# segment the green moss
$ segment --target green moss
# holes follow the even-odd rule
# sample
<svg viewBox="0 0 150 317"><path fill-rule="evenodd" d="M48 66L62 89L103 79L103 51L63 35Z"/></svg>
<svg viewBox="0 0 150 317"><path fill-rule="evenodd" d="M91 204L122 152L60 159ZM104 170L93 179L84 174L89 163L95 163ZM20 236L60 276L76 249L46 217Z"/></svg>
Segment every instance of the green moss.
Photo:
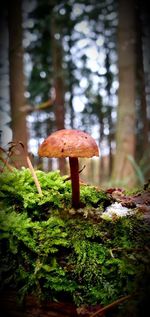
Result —
<svg viewBox="0 0 150 317"><path fill-rule="evenodd" d="M81 200L85 206L77 211L71 209L71 190L70 181L66 182L58 171L49 173L37 171L37 175L41 185L43 193L42 197L38 194L29 170L24 169L20 171L16 170L12 173L5 173L0 175L1 188L0 239L1 252L0 256L1 262L1 288L8 287L15 287L21 299L27 294L35 293L40 299L57 300L64 298L65 294L77 305L86 304L107 304L127 294L138 292L141 299L145 291L145 282L150 274L150 227L140 216L131 216L119 218L114 221L106 221L100 217L106 205L110 204L109 198L105 193L91 186L81 185Z"/></svg>
<svg viewBox="0 0 150 317"><path fill-rule="evenodd" d="M37 189L34 182L29 169L24 168L21 170L15 170L11 173L1 173L0 178L1 187L0 196L6 205L13 205L15 209L20 210L25 210L32 219L38 220L42 220L48 218L51 211L58 210L69 210L71 207L71 186L70 181L65 181L65 177L61 177L60 172L56 171L47 173L40 171L36 171L37 176L39 181L41 185L43 196L41 196L37 193ZM84 205L92 207L96 207L103 210L104 206L109 200L108 196L102 191L98 191L95 187L89 186L81 185L81 201Z"/></svg>

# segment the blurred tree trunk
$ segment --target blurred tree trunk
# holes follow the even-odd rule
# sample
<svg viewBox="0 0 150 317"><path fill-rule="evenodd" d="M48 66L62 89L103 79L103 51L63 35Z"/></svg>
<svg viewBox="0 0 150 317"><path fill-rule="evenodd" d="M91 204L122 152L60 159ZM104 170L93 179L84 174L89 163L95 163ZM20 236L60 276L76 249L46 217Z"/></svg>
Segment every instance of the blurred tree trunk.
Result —
<svg viewBox="0 0 150 317"><path fill-rule="evenodd" d="M62 50L61 32L57 27L57 23L55 19L55 17L53 17L51 21L51 28L52 48L52 53L53 73L54 88L55 98L54 108L55 118L55 125L57 130L64 129L64 118L65 114L64 103L64 82L62 64L62 54L63 48ZM65 161L65 159L60 159L59 162L59 168L62 173L65 174L66 170Z"/></svg>
<svg viewBox="0 0 150 317"><path fill-rule="evenodd" d="M139 114L138 119L138 135L137 152L137 156L139 160L143 157L143 153L147 154L146 153L149 145L148 136L148 122L147 107L146 94L145 79L144 66L143 59L144 61L143 50L143 40L142 36L143 30L142 20L141 13L142 15L141 8L141 4L139 0L138 4L137 17L137 68L138 96L138 101L139 109L137 109Z"/></svg>
<svg viewBox="0 0 150 317"><path fill-rule="evenodd" d="M112 111L111 106L109 106L108 111L108 121L109 131L108 138L109 154L109 164L108 177L111 177L112 169L112 165L113 161L112 163L113 158L112 151L112 125L113 127L112 120Z"/></svg>
<svg viewBox="0 0 150 317"><path fill-rule="evenodd" d="M70 60L68 62L68 74L69 76L68 81L68 85L70 96L69 102L70 108L70 125L73 130L74 126L74 122L75 116L73 105L73 79L74 81L73 72L73 66L72 57L70 52L71 52L72 45L71 34L71 30L69 30L69 40L68 42L69 50L68 54L70 54Z"/></svg>
<svg viewBox="0 0 150 317"><path fill-rule="evenodd" d="M108 126L109 132L108 137L109 155L109 166L108 175L110 178L112 171L112 132L113 128L112 117L112 113L111 96L112 79L112 75L110 69L111 64L110 57L110 50L106 39L105 45L106 55L105 60L106 74L107 83L106 85L107 93L109 98L107 114L108 118Z"/></svg>
<svg viewBox="0 0 150 317"><path fill-rule="evenodd" d="M101 147L101 143L104 137L104 117L102 109L102 107L100 107L99 112L99 118L98 116L100 129L99 133L100 137L99 138L99 146L101 150ZM101 158L100 156L99 167L99 177L100 183L101 185L104 181L105 177L104 162L104 157L102 154L101 156L101 151L100 152Z"/></svg>
<svg viewBox="0 0 150 317"><path fill-rule="evenodd" d="M135 23L135 5L134 0L127 1L121 0L119 2L119 14L118 37L119 77L119 94L118 117L116 131L116 152L114 160L113 171L112 176L113 180L122 184L125 182L129 187L135 185L135 174L133 166L131 162L127 156L131 156L134 160L135 154L135 75L136 61L135 46L136 42Z"/></svg>
<svg viewBox="0 0 150 317"><path fill-rule="evenodd" d="M22 35L22 10L21 6L22 0L15 0L8 3L8 18L9 40L9 65L10 87L10 93L11 115L12 121L11 125L13 137L13 142L22 141L24 145L27 149L27 135L26 118L26 114L24 110L25 103L24 90L24 81L23 62L23 58ZM15 156L16 166L21 167L22 165L26 166L26 161L23 154L21 149L18 150Z"/></svg>

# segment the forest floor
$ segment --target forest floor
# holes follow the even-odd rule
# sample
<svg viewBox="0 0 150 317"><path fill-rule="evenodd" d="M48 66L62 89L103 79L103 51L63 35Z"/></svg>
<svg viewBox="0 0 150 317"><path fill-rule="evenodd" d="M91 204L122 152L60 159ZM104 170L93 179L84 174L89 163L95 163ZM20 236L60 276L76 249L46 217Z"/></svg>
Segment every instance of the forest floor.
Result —
<svg viewBox="0 0 150 317"><path fill-rule="evenodd" d="M0 298L0 316L3 317L7 316L10 317L78 317L76 316L84 317L88 317L101 316L110 317L119 316L124 317L124 315L117 315L117 310L120 303L128 302L129 297L132 301L131 295L120 295L117 300L105 306L99 305L90 305L92 304L82 305L77 307L74 303L70 303L68 298L64 297L64 301L55 300L54 302L49 303L45 304L43 301L44 306L38 303L38 301L32 295L27 296L23 306L18 306L17 294L11 288L11 291L3 289L1 293ZM128 193L122 188L108 188L103 192L107 194L107 199L106 203L118 203L127 208L131 210L139 210L145 219L144 226L146 221L149 229L150 219L150 181L148 181L141 190L136 191ZM21 186L18 185L15 176L9 174L7 182L5 178L1 180L4 182L3 189L3 194L2 198L8 200L8 202L10 198L10 206L13 201L16 211L15 218L9 218L14 220L14 222L21 218L17 218L20 208L19 210L20 197L27 198L33 188L33 183L29 181L31 179L29 171L22 170L22 175L20 172L19 176L21 180L22 176L24 186L24 188L22 184L23 191L21 191ZM49 178L43 174L40 176L43 177L43 187L48 185L55 184L56 188L57 195L52 195L53 192L51 191L51 197L55 199L51 201L54 205L57 196L61 193L58 193L58 188L64 189L64 198L67 192L67 183L64 187L64 180L62 183L60 176L53 173L51 177L49 175ZM82 241L83 230L85 230L83 224L86 224L88 221L88 217L82 217L81 212L85 208L81 208L80 212L74 216L74 215L70 214L69 217L73 217L74 222L75 232L71 231L71 235L69 237L71 238L74 233L78 230L77 241L81 239L81 243ZM34 212L38 206L38 215L39 217L41 209L44 213L40 215L45 215L47 206L43 199L43 205L38 205L37 204L36 200L32 202L31 198L25 202L29 204L30 208L26 209L31 215L31 210ZM16 235L18 239L18 243L20 243L19 240L18 233L23 230L26 223L26 217L23 223L16 222ZM92 244L98 246L100 241L102 240L102 236L98 241L98 236L96 236L97 240L94 240L95 236L93 234L93 242L89 238L85 239L86 243L90 243L90 249ZM130 313L125 317L140 317L145 317L144 312L142 306L142 310L137 314L131 315ZM89 262L89 253L87 253L87 264L89 263L91 266L91 272L94 270L93 267L95 264L91 257ZM150 256L150 254L150 247L147 247L147 243L143 252L143 243L142 246L141 256L142 258L145 250L146 252L146 257L148 251ZM97 194L97 188L93 194L93 189L91 186L91 193L90 200ZM32 221L31 224L36 224L38 229L40 225L40 221L36 222ZM6 209L6 215L10 213L10 217L15 215ZM78 225L77 220L79 216L81 228L76 226ZM14 181L13 186L10 187L10 181L9 177L12 177L11 182ZM65 221L64 231L66 230L68 217ZM16 252L16 259L18 256L20 264L20 254ZM115 261L113 254L109 256L113 258L111 258L111 265L114 259ZM83 189L89 190L88 186L83 186L82 190ZM94 217L94 230L97 222ZM106 230L109 231L109 221L107 226L106 224ZM128 235L127 227L125 227L125 234ZM85 193L89 200L88 192L85 191ZM128 248L126 246L126 257L127 255ZM101 199L106 199L104 194ZM12 230L11 232L10 239L13 235ZM84 273L86 269L86 265L84 266ZM149 301L147 304L145 299L146 306L148 304L149 309ZM45 181L50 182L44 185ZM27 186L28 191L24 192ZM35 199L36 195L33 195L33 199ZM34 227L34 235L35 233L36 227ZM120 253L120 243L118 247ZM112 240L112 236L111 234L110 243ZM21 194L18 197L18 191ZM43 223L46 223L45 217ZM115 241L120 241L120 235L118 240ZM6 188L5 184L9 184ZM143 230L142 232L142 240L143 238ZM148 261L150 261L150 257L149 255ZM106 262L104 260L104 268ZM29 275L33 272L29 271ZM16 203L15 201L14 197L16 197ZM113 230L109 232L112 234ZM18 248L19 252L20 252L20 247ZM96 212L96 208L93 210ZM48 222L48 228L50 226ZM19 230L19 224L21 229ZM26 236L26 242L28 237ZM129 253L129 259L130 257L130 251ZM11 201L12 197L14 199ZM24 238L21 236L22 240ZM92 250L97 250L96 248ZM39 228L42 230L42 227ZM116 245L113 246L116 248ZM21 259L24 261L24 258ZM141 219L140 222L141 225ZM138 251L139 254L139 248ZM142 278L143 281L143 275Z"/></svg>
<svg viewBox="0 0 150 317"><path fill-rule="evenodd" d="M107 191L114 200L121 203L123 207L124 206L130 208L138 208L138 210L142 212L145 219L149 219L150 221L150 189L148 188L147 188L144 190L135 194L126 195L122 189L117 189L113 188L115 189L108 189Z"/></svg>

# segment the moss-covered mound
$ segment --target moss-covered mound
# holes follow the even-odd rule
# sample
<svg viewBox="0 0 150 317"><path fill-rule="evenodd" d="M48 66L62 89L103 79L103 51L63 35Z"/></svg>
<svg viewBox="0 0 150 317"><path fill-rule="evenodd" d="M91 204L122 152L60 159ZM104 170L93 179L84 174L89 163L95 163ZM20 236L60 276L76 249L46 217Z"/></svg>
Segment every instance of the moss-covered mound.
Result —
<svg viewBox="0 0 150 317"><path fill-rule="evenodd" d="M31 175L28 169L0 174L1 191L0 234L1 289L8 288L17 289L21 300L26 294L34 294L43 300L64 300L68 298L78 306L82 304L93 305L99 304L106 305L125 295L134 294L135 307L146 302L150 292L148 280L150 276L150 225L143 220L138 214L114 219L110 221L104 220L101 216L107 206L111 203L109 198L104 191L85 185L81 185L81 201L84 207L76 211L71 208L71 187L69 181L65 181L65 177L61 177L59 171L48 173L37 171L37 175L41 185L43 196L38 194Z"/></svg>

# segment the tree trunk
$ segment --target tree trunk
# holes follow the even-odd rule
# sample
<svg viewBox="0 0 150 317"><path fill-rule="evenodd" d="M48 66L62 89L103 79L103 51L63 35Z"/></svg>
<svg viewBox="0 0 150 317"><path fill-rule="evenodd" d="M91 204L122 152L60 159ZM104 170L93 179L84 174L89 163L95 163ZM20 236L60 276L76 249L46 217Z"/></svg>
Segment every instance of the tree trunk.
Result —
<svg viewBox="0 0 150 317"><path fill-rule="evenodd" d="M73 106L73 83L74 79L73 72L73 66L74 68L73 64L71 52L71 49L73 45L73 42L71 38L71 31L73 30L69 29L69 39L68 44L69 48L68 52L70 59L68 62L68 87L70 95L69 103L70 109L70 125L73 130L74 128L75 114ZM71 20L71 17L70 18Z"/></svg>
<svg viewBox="0 0 150 317"><path fill-rule="evenodd" d="M60 30L57 29L56 20L55 22L55 17L53 17L51 23L51 27L52 47L52 52L53 72L53 79L54 83L55 99L54 107L55 117L55 125L57 129L57 130L64 129L64 118L65 114L64 105L64 82L62 64L62 45L61 38L57 39L56 35L57 36L60 37ZM62 173L65 174L66 168L65 163L65 159L60 159L59 162L59 168Z"/></svg>
<svg viewBox="0 0 150 317"><path fill-rule="evenodd" d="M144 59L143 52L143 44L142 33L143 29L142 20L141 13L142 15L140 0L139 3L137 13L137 71L138 91L138 95L139 107L138 111L139 115L138 119L139 123L138 125L142 127L137 130L138 135L137 154L138 160L142 159L144 153L146 154L149 145L148 136L148 125L147 104L146 98L145 81L144 65L143 60Z"/></svg>
<svg viewBox="0 0 150 317"><path fill-rule="evenodd" d="M105 47L106 54L105 61L105 65L107 72L107 77L106 75L107 81L107 86L106 84L107 93L109 98L107 114L108 118L108 123L109 131L108 138L109 156L109 162L108 175L110 178L112 171L112 125L113 127L112 120L112 114L111 97L111 93L112 79L110 67L111 66L110 55L108 45L107 41L106 40Z"/></svg>
<svg viewBox="0 0 150 317"><path fill-rule="evenodd" d="M26 117L26 113L22 110L25 104L24 89L24 81L23 62L23 58L22 35L22 21L21 0L15 0L9 2L8 7L8 17L9 39L9 65L10 87L10 94L11 114L12 120L11 125L13 137L13 141L18 142L16 141L21 141L27 149L27 136ZM23 165L27 166L26 160L22 154L21 149L17 151L17 155L15 157L16 164L18 168Z"/></svg>
<svg viewBox="0 0 150 317"><path fill-rule="evenodd" d="M102 110L102 109L100 106L99 113L99 117L98 117L100 129L99 134L99 147L101 148L100 146L102 141L104 137L104 119L103 115L104 117ZM100 153L101 157L100 156L99 167L99 183L102 184L105 178L104 163L104 156L102 154L104 153Z"/></svg>
<svg viewBox="0 0 150 317"><path fill-rule="evenodd" d="M111 177L112 169L112 156L113 158L112 153L112 124L113 126L112 121L112 116L111 111L112 111L110 106L109 105L108 113L108 117L109 133L108 138L109 154L109 165L108 176Z"/></svg>
<svg viewBox="0 0 150 317"><path fill-rule="evenodd" d="M133 166L131 162L127 156L131 156L134 160L135 154L135 65L136 67L135 40L136 36L135 31L135 5L134 0L127 1L121 0L119 2L119 21L118 40L119 74L119 94L118 117L116 131L116 153L114 161L113 172L113 179L115 182L128 185L129 187L135 185L135 174Z"/></svg>

